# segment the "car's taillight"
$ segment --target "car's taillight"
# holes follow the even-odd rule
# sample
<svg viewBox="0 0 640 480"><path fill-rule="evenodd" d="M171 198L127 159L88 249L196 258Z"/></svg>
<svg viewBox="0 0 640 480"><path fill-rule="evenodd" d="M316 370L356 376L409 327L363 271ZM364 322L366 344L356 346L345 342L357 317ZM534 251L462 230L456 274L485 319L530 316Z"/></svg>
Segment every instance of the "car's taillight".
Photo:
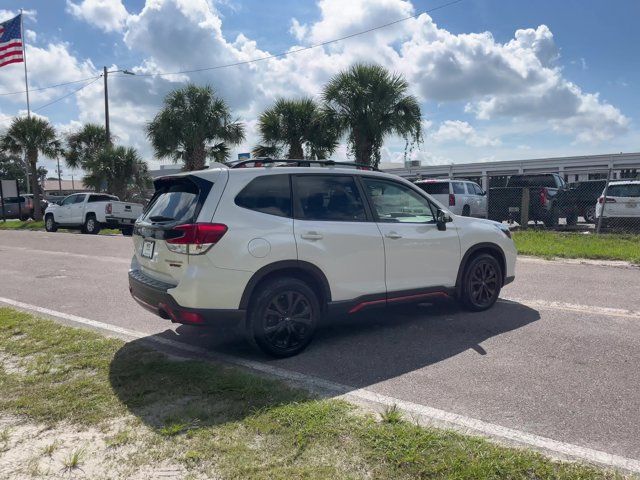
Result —
<svg viewBox="0 0 640 480"><path fill-rule="evenodd" d="M547 198L547 188L545 187L541 189L539 194L540 204L543 206L545 206Z"/></svg>
<svg viewBox="0 0 640 480"><path fill-rule="evenodd" d="M607 197L606 199L606 203L617 203L615 199L610 197ZM601 204L604 202L604 197L602 196L600 196L598 200L598 203Z"/></svg>
<svg viewBox="0 0 640 480"><path fill-rule="evenodd" d="M456 203L455 196L454 194L449 194L449 206L455 206Z"/></svg>
<svg viewBox="0 0 640 480"><path fill-rule="evenodd" d="M206 252L222 238L229 228L226 225L217 223L197 223L193 224L185 224L174 227L173 230L182 234L178 237L166 239L167 247L170 251L177 253L196 255L202 254Z"/></svg>
<svg viewBox="0 0 640 480"><path fill-rule="evenodd" d="M105 206L105 213L108 214L112 214L112 205L111 203L107 203Z"/></svg>

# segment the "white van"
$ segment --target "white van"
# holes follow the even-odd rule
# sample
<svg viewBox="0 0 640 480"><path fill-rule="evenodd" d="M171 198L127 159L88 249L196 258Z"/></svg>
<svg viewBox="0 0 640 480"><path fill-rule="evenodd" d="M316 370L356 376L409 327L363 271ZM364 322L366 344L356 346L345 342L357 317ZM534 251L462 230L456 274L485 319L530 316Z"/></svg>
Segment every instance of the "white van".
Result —
<svg viewBox="0 0 640 480"><path fill-rule="evenodd" d="M476 183L466 180L438 179L425 179L414 182L418 187L430 195L453 213L459 215L486 218L487 214L487 199L486 192Z"/></svg>

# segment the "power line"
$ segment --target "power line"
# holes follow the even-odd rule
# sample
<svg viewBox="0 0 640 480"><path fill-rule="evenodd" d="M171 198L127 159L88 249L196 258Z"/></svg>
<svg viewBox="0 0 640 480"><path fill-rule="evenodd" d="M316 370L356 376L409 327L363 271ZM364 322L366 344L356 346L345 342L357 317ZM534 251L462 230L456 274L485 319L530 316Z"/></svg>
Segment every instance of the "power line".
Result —
<svg viewBox="0 0 640 480"><path fill-rule="evenodd" d="M412 19L416 18L425 13L430 13L453 5L461 2L464 0L454 0L447 3L418 13L413 15L384 24L327 41L293 50L265 56L260 58L215 66L207 67L196 69L173 72L167 72L143 74L135 74L139 77L145 77L162 76L191 73L214 70L249 64L271 59L278 58L324 46L362 35L400 23Z"/></svg>
<svg viewBox="0 0 640 480"><path fill-rule="evenodd" d="M328 45L372 32L381 29L389 27L408 20L416 18L423 14L430 13L454 5L464 0L454 0L430 9L425 10L413 15L357 32L313 45L249 60L214 66L195 69L172 72L165 72L141 74L136 74L135 77L146 77L163 76L201 72L221 69L249 64L271 59L279 58ZM80 83L95 78L93 77L83 79L29 90L32 91L38 91L76 83ZM0 93L0 96L20 94L26 93L24 90L18 92Z"/></svg>
<svg viewBox="0 0 640 480"><path fill-rule="evenodd" d="M102 77L101 75L96 77L91 81L87 83L79 88L67 94L52 101L33 110L35 112L43 109L64 99L68 97L76 94L80 91L94 83Z"/></svg>
<svg viewBox="0 0 640 480"><path fill-rule="evenodd" d="M47 86L36 88L30 88L29 90L30 92L35 91L40 91L48 89L80 83L90 80L94 79L96 77L90 77L82 79L61 83ZM11 95L24 94L26 91L17 91L15 92L0 93L0 96L6 96Z"/></svg>

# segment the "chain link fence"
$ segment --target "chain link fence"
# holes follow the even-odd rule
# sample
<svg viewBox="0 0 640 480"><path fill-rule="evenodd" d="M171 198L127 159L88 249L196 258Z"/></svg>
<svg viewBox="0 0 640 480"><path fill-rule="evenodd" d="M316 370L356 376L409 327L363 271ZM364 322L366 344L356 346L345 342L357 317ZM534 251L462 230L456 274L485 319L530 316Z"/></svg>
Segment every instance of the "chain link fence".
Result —
<svg viewBox="0 0 640 480"><path fill-rule="evenodd" d="M640 169L598 169L578 170L570 169L521 173L505 172L492 172L486 175L474 176L453 175L449 177L432 178L425 176L418 179L423 189L448 206L454 213L480 217L510 224L515 229L537 228L541 229L598 233L640 233Z"/></svg>

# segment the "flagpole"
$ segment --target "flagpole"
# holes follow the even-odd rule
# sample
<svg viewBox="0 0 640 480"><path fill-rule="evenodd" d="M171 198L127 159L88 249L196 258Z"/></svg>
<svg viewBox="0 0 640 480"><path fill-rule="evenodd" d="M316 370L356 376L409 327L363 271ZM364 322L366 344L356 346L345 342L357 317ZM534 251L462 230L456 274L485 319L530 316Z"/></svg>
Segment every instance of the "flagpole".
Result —
<svg viewBox="0 0 640 480"><path fill-rule="evenodd" d="M26 44L26 35L24 30L23 19L23 10L20 8L21 27L22 45L23 54L24 72L25 79L26 97L27 105L28 117L30 117L30 110L29 91L28 82L27 67Z"/></svg>
<svg viewBox="0 0 640 480"><path fill-rule="evenodd" d="M28 118L30 118L30 110L29 91L28 82L27 67L26 44L26 37L24 29L23 18L23 11L24 10L20 9L21 29L21 35L23 55L25 85L27 108ZM27 193L31 193L31 188L29 176L29 162L26 156L26 151L25 153L25 159L26 175Z"/></svg>

